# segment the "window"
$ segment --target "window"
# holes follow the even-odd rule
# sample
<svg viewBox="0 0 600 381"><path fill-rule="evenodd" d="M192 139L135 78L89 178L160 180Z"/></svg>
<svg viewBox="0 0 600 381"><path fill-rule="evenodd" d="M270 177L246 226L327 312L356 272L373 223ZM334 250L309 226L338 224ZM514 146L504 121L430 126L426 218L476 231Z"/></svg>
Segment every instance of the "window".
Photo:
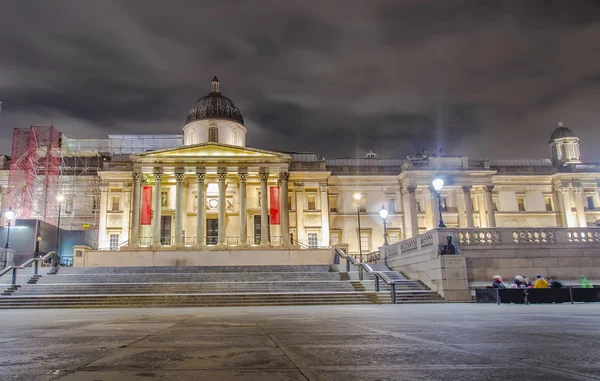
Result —
<svg viewBox="0 0 600 381"><path fill-rule="evenodd" d="M545 199L545 203L546 211L550 212L554 211L552 200L552 198L550 197L546 197Z"/></svg>
<svg viewBox="0 0 600 381"><path fill-rule="evenodd" d="M234 129L233 132L233 145L239 145L239 131L236 129Z"/></svg>
<svg viewBox="0 0 600 381"><path fill-rule="evenodd" d="M330 232L330 246L332 246L332 247L340 243L341 243L341 232L337 231L333 231L335 232Z"/></svg>
<svg viewBox="0 0 600 381"><path fill-rule="evenodd" d="M309 195L307 196L308 206L308 210L311 211L315 211L316 209L316 196L314 195Z"/></svg>
<svg viewBox="0 0 600 381"><path fill-rule="evenodd" d="M314 249L318 247L318 237L317 233L308 233L308 244L309 248Z"/></svg>
<svg viewBox="0 0 600 381"><path fill-rule="evenodd" d="M329 195L329 209L331 213L337 213L338 211L337 205L338 203L338 196L336 195Z"/></svg>
<svg viewBox="0 0 600 381"><path fill-rule="evenodd" d="M361 249L363 253L367 253L371 251L371 232L361 232L360 240L361 242Z"/></svg>
<svg viewBox="0 0 600 381"><path fill-rule="evenodd" d="M168 207L168 190L163 190L165 191L161 191L161 207L165 208Z"/></svg>
<svg viewBox="0 0 600 381"><path fill-rule="evenodd" d="M388 243L391 244L396 243L400 241L400 237L401 233L400 230L388 230Z"/></svg>
<svg viewBox="0 0 600 381"><path fill-rule="evenodd" d="M99 209L99 204L97 196L93 196L92 199L92 210L95 211Z"/></svg>
<svg viewBox="0 0 600 381"><path fill-rule="evenodd" d="M520 212L524 212L525 210L524 201L524 197L518 197L517 199L518 207L518 211Z"/></svg>
<svg viewBox="0 0 600 381"><path fill-rule="evenodd" d="M118 250L119 246L119 234L113 233L111 235L110 233L109 240L110 250Z"/></svg>
<svg viewBox="0 0 600 381"><path fill-rule="evenodd" d="M587 196L587 199L588 209L593 210L591 209L595 209L595 205L594 196Z"/></svg>
<svg viewBox="0 0 600 381"><path fill-rule="evenodd" d="M112 196L112 211L119 211L120 209L120 196Z"/></svg>
<svg viewBox="0 0 600 381"><path fill-rule="evenodd" d="M208 133L208 141L211 142L218 142L218 128L216 127L210 127Z"/></svg>
<svg viewBox="0 0 600 381"><path fill-rule="evenodd" d="M258 206L261 207L262 192L260 191L261 190L257 191L258 202Z"/></svg>
<svg viewBox="0 0 600 381"><path fill-rule="evenodd" d="M394 198L388 198L387 201L387 209L389 213L396 213L396 199Z"/></svg>
<svg viewBox="0 0 600 381"><path fill-rule="evenodd" d="M188 137L188 145L192 145L195 144L195 132L192 128L192 130L190 130Z"/></svg>
<svg viewBox="0 0 600 381"><path fill-rule="evenodd" d="M67 198L69 199L65 199L65 213L67 214L71 214L73 210L73 199Z"/></svg>

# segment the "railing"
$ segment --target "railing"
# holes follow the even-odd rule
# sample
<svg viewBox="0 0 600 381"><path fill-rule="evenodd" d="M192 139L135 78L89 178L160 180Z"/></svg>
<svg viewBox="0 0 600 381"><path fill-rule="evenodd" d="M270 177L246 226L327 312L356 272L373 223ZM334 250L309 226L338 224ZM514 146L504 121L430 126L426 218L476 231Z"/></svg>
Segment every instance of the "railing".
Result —
<svg viewBox="0 0 600 381"><path fill-rule="evenodd" d="M379 251L375 251L366 255L366 262L370 264L377 264L380 259L380 253Z"/></svg>
<svg viewBox="0 0 600 381"><path fill-rule="evenodd" d="M0 277L10 272L12 273L11 282L12 285L16 285L17 271L20 269L25 269L33 264L34 268L34 276L38 276L39 262L44 263L50 259L52 263L52 268L48 274L56 274L58 271L58 266L59 260L58 255L56 251L52 251L40 258L32 258L28 260L20 266L9 266L0 271Z"/></svg>
<svg viewBox="0 0 600 381"><path fill-rule="evenodd" d="M186 236L183 240L184 245L188 246L192 246L196 244L196 238L194 235L193 237Z"/></svg>
<svg viewBox="0 0 600 381"><path fill-rule="evenodd" d="M600 228L499 228L477 229L468 229L461 228L457 229L447 229L457 237L458 245L483 245L506 244L541 244L554 243L565 244L572 243L595 244L600 243Z"/></svg>
<svg viewBox="0 0 600 381"><path fill-rule="evenodd" d="M294 239L291 244L298 246L302 249L328 249L332 247L329 244L329 242L325 243L325 242L321 240L313 241L305 240L299 241L301 240Z"/></svg>
<svg viewBox="0 0 600 381"><path fill-rule="evenodd" d="M364 277L363 272L366 271L366 272L375 276L375 291L378 292L380 291L380 280L389 285L391 289L392 304L396 304L396 282L383 272L372 270L368 263L363 263L358 260L353 256L346 253L338 248L334 248L335 254L341 258L346 260L346 272L350 273L350 265L358 266L359 270L359 280L363 281Z"/></svg>
<svg viewBox="0 0 600 381"><path fill-rule="evenodd" d="M230 246L234 245L238 245L239 243L239 237L235 236L227 236L226 239L226 245Z"/></svg>

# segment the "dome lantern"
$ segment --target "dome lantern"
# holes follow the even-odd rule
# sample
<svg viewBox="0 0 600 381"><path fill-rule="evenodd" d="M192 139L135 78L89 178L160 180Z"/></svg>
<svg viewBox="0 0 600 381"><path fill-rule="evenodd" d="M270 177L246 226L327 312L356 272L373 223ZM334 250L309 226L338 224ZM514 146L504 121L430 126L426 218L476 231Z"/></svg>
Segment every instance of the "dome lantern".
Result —
<svg viewBox="0 0 600 381"><path fill-rule="evenodd" d="M559 122L557 127L553 132L550 137L549 143L552 151L552 160L554 165L561 166L578 163L581 163L581 157L578 138L573 131L564 125L563 122Z"/></svg>

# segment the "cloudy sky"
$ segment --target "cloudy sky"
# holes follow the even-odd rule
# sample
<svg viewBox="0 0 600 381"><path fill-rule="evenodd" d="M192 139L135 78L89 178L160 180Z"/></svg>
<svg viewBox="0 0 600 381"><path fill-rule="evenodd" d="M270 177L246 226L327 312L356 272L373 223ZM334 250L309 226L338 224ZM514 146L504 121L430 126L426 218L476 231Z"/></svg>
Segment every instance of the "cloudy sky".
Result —
<svg viewBox="0 0 600 381"><path fill-rule="evenodd" d="M210 80L215 74L221 80L221 91L238 105L246 119L249 146L277 150L312 151L327 157L361 156L370 149L384 156L411 156L422 148L444 148L448 154L476 157L549 157L548 138L559 120L579 134L585 161L600 161L600 1L559 0L471 1L435 0L316 0L289 1L195 0L0 0L0 101L4 102L0 118L0 152L9 154L12 128L52 124L73 138L102 137L109 133L180 133L188 110L196 99L208 93Z"/></svg>

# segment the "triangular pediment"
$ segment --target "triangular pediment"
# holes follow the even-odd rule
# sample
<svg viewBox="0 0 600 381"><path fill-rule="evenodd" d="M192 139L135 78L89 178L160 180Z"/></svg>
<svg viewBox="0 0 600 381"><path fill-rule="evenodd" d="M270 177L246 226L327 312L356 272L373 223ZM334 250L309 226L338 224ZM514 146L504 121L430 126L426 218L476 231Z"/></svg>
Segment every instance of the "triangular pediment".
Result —
<svg viewBox="0 0 600 381"><path fill-rule="evenodd" d="M179 147L146 152L141 154L132 155L132 158L147 159L155 158L156 159L214 159L262 159L267 160L280 159L285 160L290 158L289 155L277 152L217 143L204 143L200 144Z"/></svg>

